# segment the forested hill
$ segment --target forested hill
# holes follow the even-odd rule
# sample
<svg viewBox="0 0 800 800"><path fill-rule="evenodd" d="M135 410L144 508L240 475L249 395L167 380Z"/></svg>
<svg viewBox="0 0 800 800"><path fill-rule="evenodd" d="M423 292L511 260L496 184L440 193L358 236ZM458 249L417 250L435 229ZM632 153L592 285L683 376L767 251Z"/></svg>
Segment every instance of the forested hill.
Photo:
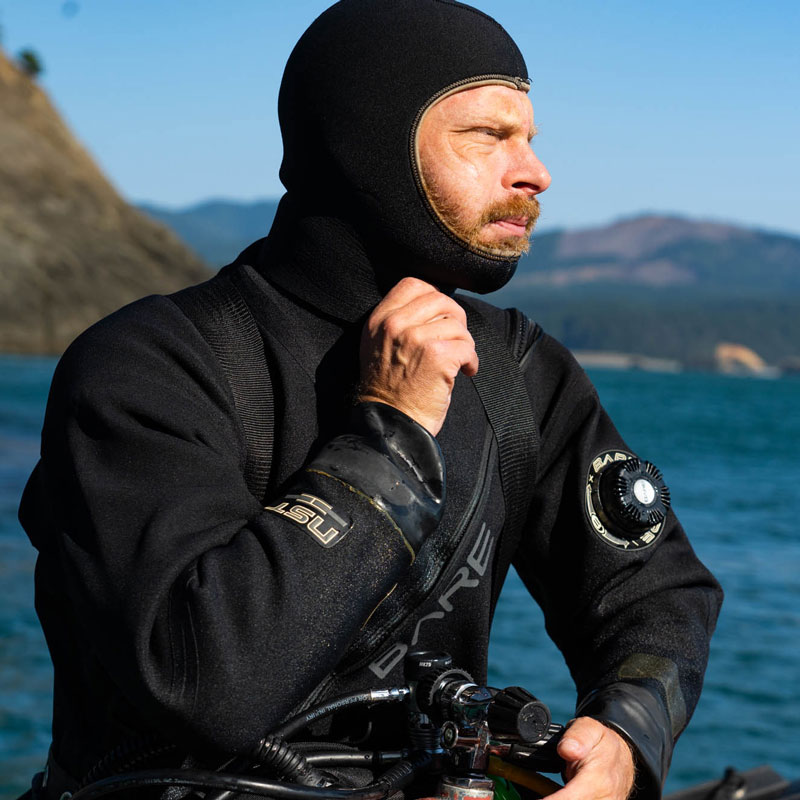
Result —
<svg viewBox="0 0 800 800"><path fill-rule="evenodd" d="M725 225L663 216L647 215L617 222L609 226L568 232L554 232L535 237L530 255L522 260L512 284L494 295L494 303L519 306L573 349L618 351L674 359L693 366L711 366L720 343L735 343L752 349L769 363L795 368L800 353L800 238Z"/></svg>
<svg viewBox="0 0 800 800"><path fill-rule="evenodd" d="M800 238L710 222L667 216L643 215L619 221L607 226L573 231L545 233L535 238L531 254L522 261L515 283L517 288L528 287L563 288L600 285L662 289L672 288L752 291L757 290L800 293Z"/></svg>
<svg viewBox="0 0 800 800"><path fill-rule="evenodd" d="M495 304L519 306L574 350L615 351L677 360L691 366L712 366L720 343L734 343L752 349L770 363L789 366L800 357L800 238L721 224L667 216L644 215L596 228L536 233L531 253L521 261L517 274L508 287L489 297ZM268 232L278 202L268 200L256 203L210 202L175 212L147 206L145 210L173 229L211 264L219 266L231 260L244 246Z"/></svg>

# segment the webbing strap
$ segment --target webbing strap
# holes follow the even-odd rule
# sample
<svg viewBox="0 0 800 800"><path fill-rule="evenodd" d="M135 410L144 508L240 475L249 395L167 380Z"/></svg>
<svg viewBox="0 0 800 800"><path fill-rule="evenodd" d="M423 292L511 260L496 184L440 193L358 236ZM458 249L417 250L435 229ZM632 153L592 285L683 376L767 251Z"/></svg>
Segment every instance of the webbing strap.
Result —
<svg viewBox="0 0 800 800"><path fill-rule="evenodd" d="M247 444L245 477L250 490L261 503L266 490L274 439L274 398L263 342L256 322L235 282L231 265L209 281L174 294L170 297L192 321L214 351L228 380ZM515 341L506 342L481 313L461 298L481 364L478 373L472 378L497 442L501 483L506 507L506 518L493 578L493 606L497 601L504 578L522 532L535 480L539 445L538 430L520 367L513 354ZM524 326L520 326L516 338L524 336Z"/></svg>
<svg viewBox="0 0 800 800"><path fill-rule="evenodd" d="M274 438L274 402L272 386L262 337L256 322L235 282L233 274L234 266L224 268L212 279L169 296L194 324L213 350L229 383L238 417L244 431L247 449L245 471L245 478L249 491L263 503L268 481Z"/></svg>
<svg viewBox="0 0 800 800"><path fill-rule="evenodd" d="M507 571L522 533L535 482L539 447L539 434L520 366L512 353L513 342L506 342L481 313L465 302L468 327L473 337L480 362L478 373L472 378L497 441L501 484L506 507L506 518L493 573L492 604L496 604ZM522 328L518 336L524 335Z"/></svg>

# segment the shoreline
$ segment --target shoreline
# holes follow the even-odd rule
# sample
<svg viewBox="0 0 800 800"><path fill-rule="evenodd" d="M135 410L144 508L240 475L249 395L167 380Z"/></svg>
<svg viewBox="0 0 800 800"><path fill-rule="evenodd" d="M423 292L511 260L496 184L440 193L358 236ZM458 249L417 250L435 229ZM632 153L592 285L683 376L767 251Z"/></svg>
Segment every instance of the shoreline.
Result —
<svg viewBox="0 0 800 800"><path fill-rule="evenodd" d="M750 377L764 379L774 379L800 375L800 370L796 368L784 368L774 365L749 366L742 364L718 364L714 363L696 364L687 363L677 359L660 358L633 353L612 351L572 350L572 354L584 369L604 369L651 372L663 374L676 374L686 372L700 372L738 377Z"/></svg>

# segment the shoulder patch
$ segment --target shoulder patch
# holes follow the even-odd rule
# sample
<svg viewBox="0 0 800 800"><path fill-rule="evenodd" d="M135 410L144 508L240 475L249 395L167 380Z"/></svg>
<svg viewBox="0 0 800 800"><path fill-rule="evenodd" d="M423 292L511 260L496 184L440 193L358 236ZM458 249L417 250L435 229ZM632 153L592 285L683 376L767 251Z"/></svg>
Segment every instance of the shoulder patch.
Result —
<svg viewBox="0 0 800 800"><path fill-rule="evenodd" d="M352 527L352 520L348 516L335 512L330 504L318 497L308 493L288 494L280 501L273 505L265 506L265 510L275 513L295 523L311 536L317 543L326 548L332 547L339 543Z"/></svg>

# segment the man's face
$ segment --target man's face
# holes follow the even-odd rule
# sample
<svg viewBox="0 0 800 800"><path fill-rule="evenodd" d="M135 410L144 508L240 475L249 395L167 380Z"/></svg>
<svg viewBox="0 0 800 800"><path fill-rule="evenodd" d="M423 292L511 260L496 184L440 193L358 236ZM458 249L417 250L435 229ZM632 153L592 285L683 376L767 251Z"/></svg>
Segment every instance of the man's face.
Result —
<svg viewBox="0 0 800 800"><path fill-rule="evenodd" d="M526 93L506 86L488 85L465 90L445 97L430 108L421 121L417 136L418 157L423 183L433 207L450 230L477 249L505 257L519 256L529 249L529 240L539 212L536 196L550 185L550 175L531 149L530 142L535 132L532 106Z"/></svg>

